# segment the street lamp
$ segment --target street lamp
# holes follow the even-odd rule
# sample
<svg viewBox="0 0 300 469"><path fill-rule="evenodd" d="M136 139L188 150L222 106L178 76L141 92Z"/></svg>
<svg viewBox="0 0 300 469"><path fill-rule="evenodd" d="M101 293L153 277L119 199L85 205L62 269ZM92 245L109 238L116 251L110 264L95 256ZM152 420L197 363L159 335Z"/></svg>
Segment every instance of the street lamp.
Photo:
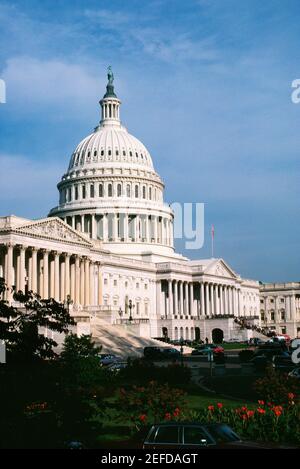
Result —
<svg viewBox="0 0 300 469"><path fill-rule="evenodd" d="M181 366L183 366L183 346L184 340L182 336L181 335L180 342L180 350L181 362Z"/></svg>
<svg viewBox="0 0 300 469"><path fill-rule="evenodd" d="M68 313L69 315L70 305L74 302L71 300L71 296L68 294L66 298L67 310L68 308Z"/></svg>
<svg viewBox="0 0 300 469"><path fill-rule="evenodd" d="M132 316L132 309L136 306L132 304L132 300L129 300L129 301L128 305L130 314L129 316L129 320L131 323L133 319Z"/></svg>

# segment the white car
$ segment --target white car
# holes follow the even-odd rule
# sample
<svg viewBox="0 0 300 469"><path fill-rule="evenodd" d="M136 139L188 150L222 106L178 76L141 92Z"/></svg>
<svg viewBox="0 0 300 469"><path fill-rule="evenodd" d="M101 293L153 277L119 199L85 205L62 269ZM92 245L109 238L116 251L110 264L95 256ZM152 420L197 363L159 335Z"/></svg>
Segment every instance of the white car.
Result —
<svg viewBox="0 0 300 469"><path fill-rule="evenodd" d="M288 376L298 379L300 379L300 367L296 367L298 368L294 368L291 372L289 372Z"/></svg>
<svg viewBox="0 0 300 469"><path fill-rule="evenodd" d="M113 354L101 354L100 357L100 363L104 366L110 365L118 363L121 359L115 355Z"/></svg>

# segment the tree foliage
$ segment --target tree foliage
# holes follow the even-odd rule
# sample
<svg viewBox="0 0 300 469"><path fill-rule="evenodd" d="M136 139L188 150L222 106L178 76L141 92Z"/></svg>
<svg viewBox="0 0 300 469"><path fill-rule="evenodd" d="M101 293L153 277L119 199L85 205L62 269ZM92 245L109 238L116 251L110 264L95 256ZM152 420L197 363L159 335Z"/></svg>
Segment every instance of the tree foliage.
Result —
<svg viewBox="0 0 300 469"><path fill-rule="evenodd" d="M50 359L56 356L54 349L57 345L57 341L43 333L46 331L54 332L60 334L67 333L70 325L75 324L64 304L58 302L53 299L43 299L37 294L30 291L26 293L20 291L14 293L13 298L19 305L18 307L9 304L3 299L0 300L0 339L5 340L8 360L14 359L20 362L28 361L36 359ZM0 277L0 292L2 296L6 288L4 279Z"/></svg>

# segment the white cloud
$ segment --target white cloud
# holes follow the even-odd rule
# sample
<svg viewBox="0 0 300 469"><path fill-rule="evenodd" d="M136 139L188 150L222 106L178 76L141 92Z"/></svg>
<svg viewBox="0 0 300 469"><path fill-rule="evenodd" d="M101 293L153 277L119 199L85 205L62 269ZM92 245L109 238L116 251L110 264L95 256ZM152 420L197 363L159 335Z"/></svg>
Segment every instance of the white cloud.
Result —
<svg viewBox="0 0 300 469"><path fill-rule="evenodd" d="M13 101L26 104L42 106L46 104L53 105L62 104L66 102L74 102L82 105L85 100L94 99L103 89L104 83L101 83L101 74L91 73L87 72L84 67L76 64L71 64L57 60L41 60L29 57L15 57L8 60L2 75L7 85L8 91Z"/></svg>
<svg viewBox="0 0 300 469"><path fill-rule="evenodd" d="M31 216L41 217L46 216L53 204L56 204L58 197L58 193L56 189L56 185L60 177L63 173L65 169L62 165L54 164L48 161L40 161L42 162L33 161L23 155L5 154L0 154L0 163L1 171L0 175L1 197L1 209L2 215L9 214L15 214L21 216Z"/></svg>

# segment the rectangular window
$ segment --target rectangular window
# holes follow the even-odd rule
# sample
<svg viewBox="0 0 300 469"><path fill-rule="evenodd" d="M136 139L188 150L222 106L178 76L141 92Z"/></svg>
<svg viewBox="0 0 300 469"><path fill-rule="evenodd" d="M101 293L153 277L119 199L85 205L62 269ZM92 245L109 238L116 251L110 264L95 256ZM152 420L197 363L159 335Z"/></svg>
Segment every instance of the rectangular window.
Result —
<svg viewBox="0 0 300 469"><path fill-rule="evenodd" d="M78 186L75 186L75 200L78 200Z"/></svg>
<svg viewBox="0 0 300 469"><path fill-rule="evenodd" d="M82 199L85 199L86 197L86 189L85 185L82 185Z"/></svg>
<svg viewBox="0 0 300 469"><path fill-rule="evenodd" d="M90 197L93 198L94 198L94 185L91 185L90 188Z"/></svg>

